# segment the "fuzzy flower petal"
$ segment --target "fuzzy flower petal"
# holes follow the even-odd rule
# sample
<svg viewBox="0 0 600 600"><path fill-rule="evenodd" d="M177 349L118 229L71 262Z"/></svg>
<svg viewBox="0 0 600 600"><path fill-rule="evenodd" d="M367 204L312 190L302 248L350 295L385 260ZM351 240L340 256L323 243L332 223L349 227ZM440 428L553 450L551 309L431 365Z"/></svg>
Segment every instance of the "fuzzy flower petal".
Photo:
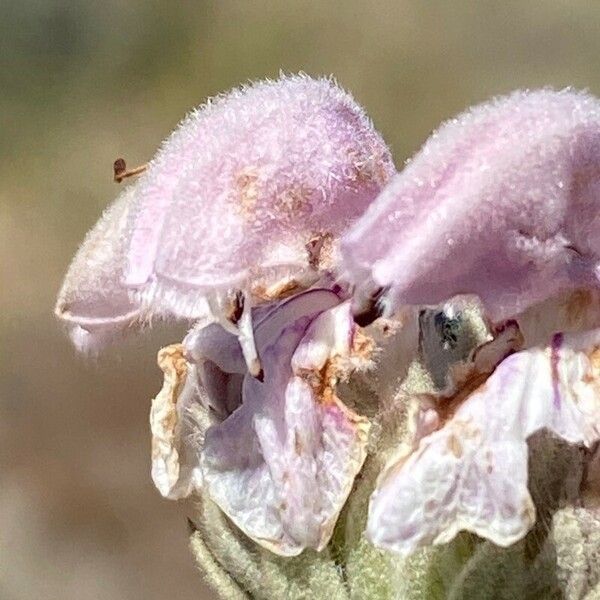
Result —
<svg viewBox="0 0 600 600"><path fill-rule="evenodd" d="M385 288L384 304L394 309L403 304L436 304L460 293L476 294L482 299L491 318L498 321L520 313L529 306L557 294L562 289L597 286L600 261L600 102L590 95L567 90L559 92L546 90L531 92L518 92L472 109L442 125L401 173L396 176L344 238L341 245L347 269L354 282L375 290Z"/></svg>
<svg viewBox="0 0 600 600"><path fill-rule="evenodd" d="M365 458L369 422L342 405L334 391L338 379L346 377L351 369L366 363L368 352L353 323L348 302L341 304L332 292L317 291L306 293L287 302L256 327L257 342L265 367L264 384L248 376L244 381L242 406L222 423L208 430L201 460L205 488L210 496L245 533L261 545L280 555L295 556L306 548L322 549L329 541L336 520Z"/></svg>
<svg viewBox="0 0 600 600"><path fill-rule="evenodd" d="M505 359L488 379L468 395L443 426L422 438L414 451L392 459L381 475L371 500L367 534L376 545L402 553L408 553L423 545L448 542L461 530L471 531L489 539L499 545L506 546L524 537L535 520L535 511L527 486L528 436L545 428L571 443L590 446L600 438L600 330L574 334L556 334L549 346L531 348L512 355Z"/></svg>
<svg viewBox="0 0 600 600"><path fill-rule="evenodd" d="M68 326L71 339L78 350L93 352L139 321L141 313L140 303L130 296L129 292L122 282L124 264L127 246L127 226L134 190L128 187L105 212L99 221L86 237L70 266L59 294L56 307L56 313Z"/></svg>
<svg viewBox="0 0 600 600"><path fill-rule="evenodd" d="M190 114L165 143L142 176L105 215L85 241L74 260L57 305L57 315L66 320L79 319L75 325L85 328L91 319L122 319L143 306L145 314L199 319L207 314L206 296L209 290L245 287L258 299L271 299L299 282L293 280L332 266L335 250L331 240L360 215L395 171L389 151L360 106L331 80L296 76L257 83L220 96ZM82 304L80 312L72 309Z"/></svg>
<svg viewBox="0 0 600 600"><path fill-rule="evenodd" d="M157 283L147 294L154 295L181 286L185 292L191 288L229 287L263 279L267 271L283 276L309 266L306 246L316 233L336 235L358 217L394 172L389 151L364 112L349 95L330 80L298 76L257 83L223 95L189 115L162 148L138 185L133 213L133 231L129 248L125 282L140 287L156 279Z"/></svg>
<svg viewBox="0 0 600 600"><path fill-rule="evenodd" d="M339 261L338 236L361 214L395 172L389 150L360 106L332 80L295 76L252 84L218 97L191 113L166 141L139 180L129 188L89 234L72 263L56 307L56 315L67 323L77 346L98 348L112 337L154 317L217 321L238 333L244 356L254 376L260 376L260 364L253 338L251 307L313 285L324 273L336 270Z"/></svg>

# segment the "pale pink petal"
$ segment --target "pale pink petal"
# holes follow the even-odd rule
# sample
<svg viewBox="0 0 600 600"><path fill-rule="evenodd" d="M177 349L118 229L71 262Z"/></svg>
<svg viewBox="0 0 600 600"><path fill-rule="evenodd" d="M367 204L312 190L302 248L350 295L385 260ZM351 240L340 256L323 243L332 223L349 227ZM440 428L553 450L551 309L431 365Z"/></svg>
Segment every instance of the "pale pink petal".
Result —
<svg viewBox="0 0 600 600"><path fill-rule="evenodd" d="M181 292L179 308L185 311L190 287L205 289L247 287L247 281L262 287L307 270L310 265L306 246L316 234L337 235L361 213L394 172L389 151L360 106L331 80L296 76L253 84L219 97L192 113L165 144L138 184L132 219L132 234L125 280L129 285L146 286L142 291L147 300Z"/></svg>
<svg viewBox="0 0 600 600"><path fill-rule="evenodd" d="M387 288L384 304L393 309L403 304L436 304L458 294L478 294L494 320L503 320L568 288L597 286L600 257L600 214L597 200L600 193L600 101L586 93L543 91L519 92L476 107L444 124L395 178L346 235L342 243L346 266L354 282L374 289Z"/></svg>
<svg viewBox="0 0 600 600"><path fill-rule="evenodd" d="M458 427L453 425L433 433L422 440L418 450L407 458L403 456L391 462L381 476L376 490L371 499L367 535L376 546L406 554L426 545L450 542L460 530L469 530L502 546L510 545L524 536L535 520L535 511L527 487L527 444L522 440L490 440L482 447L480 430L463 425Z"/></svg>
<svg viewBox="0 0 600 600"><path fill-rule="evenodd" d="M357 345L348 303L338 306L339 300L335 294L319 290L303 294L287 302L258 325L256 335L265 370L264 384L248 376L244 382L242 406L222 423L207 432L202 464L206 488L212 498L246 534L263 546L280 555L296 555L306 548L322 549L328 542L338 515L349 493L355 476L364 461L369 422L343 406L334 393L335 383L350 372L346 361L358 361L356 354L364 350L364 344Z"/></svg>
<svg viewBox="0 0 600 600"><path fill-rule="evenodd" d="M146 170L88 236L71 267L57 306L57 314L69 323L77 346L97 346L117 333L134 330L130 325L157 317L218 322L238 334L244 357L253 375L260 376L260 361L254 345L251 306L276 300L311 286L339 264L339 236L366 208L395 171L389 150L361 107L331 79L314 79L303 75L256 83L217 97L189 115L164 144ZM232 325L231 291L239 295L244 310Z"/></svg>
<svg viewBox="0 0 600 600"><path fill-rule="evenodd" d="M371 500L367 534L376 545L407 554L420 546L450 541L460 530L472 531L504 547L524 537L535 520L535 512L527 487L527 437L542 429L549 429L570 443L590 446L600 438L600 330L575 334L556 334L550 345L521 351L505 359L487 381L469 395L440 429L423 437L414 452L400 455L390 461L381 476Z"/></svg>
<svg viewBox="0 0 600 600"><path fill-rule="evenodd" d="M60 291L55 310L57 316L65 322L71 337L77 348L84 351L94 351L136 323L142 313L140 303L135 300L121 282L127 238L127 221L134 190L128 187L105 212L97 224L87 235L70 266Z"/></svg>

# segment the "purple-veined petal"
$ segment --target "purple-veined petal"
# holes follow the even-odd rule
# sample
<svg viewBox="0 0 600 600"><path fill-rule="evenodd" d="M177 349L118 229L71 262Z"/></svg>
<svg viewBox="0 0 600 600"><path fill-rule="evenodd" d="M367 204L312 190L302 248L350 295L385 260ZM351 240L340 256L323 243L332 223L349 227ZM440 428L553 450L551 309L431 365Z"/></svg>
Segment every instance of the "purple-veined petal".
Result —
<svg viewBox="0 0 600 600"><path fill-rule="evenodd" d="M208 430L202 457L202 467L207 493L250 538L279 555L296 555L306 548L322 549L329 540L338 515L350 491L354 478L364 462L369 422L342 405L334 393L336 381L350 372L350 363L358 365L362 353L368 361L365 344L356 336L348 302L342 304L335 294L321 290L307 292L284 303L257 326L256 337L265 370L264 384L248 376L244 381L242 406L222 423Z"/></svg>
<svg viewBox="0 0 600 600"><path fill-rule="evenodd" d="M524 537L535 520L535 510L527 488L527 437L545 427L570 443L590 446L600 438L600 330L574 334L556 334L549 345L527 349L507 357L489 378L467 396L458 407L450 411L449 420L440 428L430 433L427 427L414 452L405 451L390 461L381 475L371 500L367 534L376 545L405 554L427 544L448 542L461 530L470 530L504 547Z"/></svg>
<svg viewBox="0 0 600 600"><path fill-rule="evenodd" d="M404 304L436 304L458 294L477 294L483 301L490 316L497 321L511 317L565 289L598 285L598 265L600 261L600 216L598 200L600 189L600 102L590 95L569 91L518 92L477 107L443 124L401 173L397 174L363 216L345 236L341 244L347 270L354 282L373 288L386 288L385 304L394 308Z"/></svg>

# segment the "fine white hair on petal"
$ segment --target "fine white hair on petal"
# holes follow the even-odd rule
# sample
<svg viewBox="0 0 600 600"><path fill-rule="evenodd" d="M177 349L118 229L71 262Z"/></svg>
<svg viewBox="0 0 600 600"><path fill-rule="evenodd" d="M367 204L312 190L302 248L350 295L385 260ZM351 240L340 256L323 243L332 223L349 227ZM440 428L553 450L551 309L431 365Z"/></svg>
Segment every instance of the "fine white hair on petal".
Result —
<svg viewBox="0 0 600 600"><path fill-rule="evenodd" d="M600 220L598 216L600 181L600 100L588 94L566 90L559 92L547 89L528 92L517 92L473 108L442 125L401 172L395 176L361 218L343 235L342 250L345 266L355 285L386 289L386 296L394 309L404 304L431 305L463 293L480 295L489 316L496 321L507 319L567 288L597 287L600 258Z"/></svg>
<svg viewBox="0 0 600 600"><path fill-rule="evenodd" d="M310 287L323 273L337 270L339 235L361 214L395 172L390 152L362 108L331 79L315 79L302 75L255 83L226 93L192 112L164 143L141 177L122 194L84 241L69 271L57 304L57 315L68 323L78 346L100 347L107 340L155 317L222 322L231 316L223 302L216 314L212 308L231 291L242 291L246 304L275 301L291 290ZM240 337L250 369L257 374L260 362L254 349L248 309L239 325Z"/></svg>
<svg viewBox="0 0 600 600"><path fill-rule="evenodd" d="M448 542L461 530L471 531L502 546L509 545L525 536L535 520L535 511L527 486L527 438L537 431L546 428L570 443L590 446L600 439L600 330L574 334L555 334L550 345L531 348L511 355L500 364L486 382L470 393L441 428L423 437L414 451L393 457L382 472L370 502L367 535L377 546L405 554L425 545Z"/></svg>
<svg viewBox="0 0 600 600"><path fill-rule="evenodd" d="M115 337L124 332L138 321L140 314L140 304L133 299L122 281L127 235L127 221L134 192L134 188L128 187L105 212L93 229L89 232L74 258L70 266L58 296L55 313L65 324L76 348L81 351L95 352Z"/></svg>
<svg viewBox="0 0 600 600"><path fill-rule="evenodd" d="M395 171L387 147L360 106L331 80L294 76L253 84L225 94L190 114L162 147L139 183L131 221L132 235L128 255L125 280L129 285L142 286L156 276L164 287L231 287L242 284L258 266L266 265L280 277L284 272L306 266L306 244L315 232L338 234L361 213Z"/></svg>

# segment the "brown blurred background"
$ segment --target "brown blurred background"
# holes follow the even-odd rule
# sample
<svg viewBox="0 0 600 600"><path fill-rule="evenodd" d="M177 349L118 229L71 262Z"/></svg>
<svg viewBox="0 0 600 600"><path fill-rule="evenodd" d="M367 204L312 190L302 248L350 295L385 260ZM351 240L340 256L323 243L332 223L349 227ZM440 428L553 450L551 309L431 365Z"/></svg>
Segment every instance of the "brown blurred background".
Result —
<svg viewBox="0 0 600 600"><path fill-rule="evenodd" d="M116 156L125 156L131 165L147 160L185 112L209 96L251 79L303 70L311 74L334 74L367 109L393 149L398 166L417 149L433 127L443 119L488 96L521 87L575 85L600 94L600 3L596 1L556 0L542 2L486 1L361 0L301 2L297 0L186 2L127 0L0 0L0 600L175 599L211 599L188 555L185 509L161 499L149 480L148 403L162 382L154 357L160 343L180 339L181 330L164 329L91 363L77 358L52 316L54 298L69 261L81 239L119 189L111 180L111 165Z"/></svg>

